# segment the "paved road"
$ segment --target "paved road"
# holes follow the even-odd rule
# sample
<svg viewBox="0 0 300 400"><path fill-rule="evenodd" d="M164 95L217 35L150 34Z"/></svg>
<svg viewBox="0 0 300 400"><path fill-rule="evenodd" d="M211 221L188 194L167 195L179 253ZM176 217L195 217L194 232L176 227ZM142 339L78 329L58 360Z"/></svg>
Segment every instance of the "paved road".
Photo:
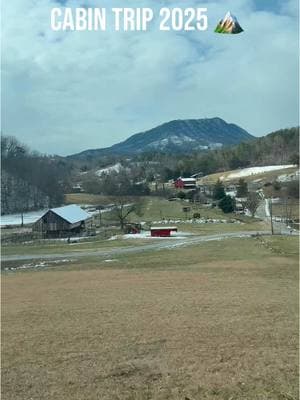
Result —
<svg viewBox="0 0 300 400"><path fill-rule="evenodd" d="M77 252L69 252L45 254L9 255L1 257L2 261L15 261L38 260L46 260L75 259L93 256L103 258L108 258L119 255L137 253L147 251L155 251L165 249L170 249L178 247L204 243L210 241L215 241L233 238L239 238L250 237L257 234L264 235L269 235L270 231L242 231L238 232L227 233L204 236L195 236L182 239L163 240L161 241L158 240L154 243L144 245L127 247L123 247L107 250L98 250Z"/></svg>

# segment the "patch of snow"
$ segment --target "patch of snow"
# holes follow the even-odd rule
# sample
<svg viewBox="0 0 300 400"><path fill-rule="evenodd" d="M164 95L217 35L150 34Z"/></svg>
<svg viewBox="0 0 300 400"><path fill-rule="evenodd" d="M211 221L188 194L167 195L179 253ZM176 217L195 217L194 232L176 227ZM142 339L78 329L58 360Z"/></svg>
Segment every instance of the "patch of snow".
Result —
<svg viewBox="0 0 300 400"><path fill-rule="evenodd" d="M123 168L122 167L121 163L117 163L113 165L102 169L97 170L95 173L95 175L100 176L104 174L108 174L112 172L121 172L119 171Z"/></svg>
<svg viewBox="0 0 300 400"><path fill-rule="evenodd" d="M232 219L227 220L225 219L204 218L203 218L198 218L200 219L191 219L183 220L179 219L175 220L170 219L168 220L152 221L152 224L158 225L171 224L205 224L209 223L220 224L220 223L225 224L230 223L241 224L242 222L238 220Z"/></svg>
<svg viewBox="0 0 300 400"><path fill-rule="evenodd" d="M116 240L120 237L118 235L115 235L111 236L108 240L107 238L108 241L115 240Z"/></svg>
<svg viewBox="0 0 300 400"><path fill-rule="evenodd" d="M4 226L21 225L21 213L14 213L16 214L12 214L2 215L0 221L0 226ZM23 223L26 224L30 224L35 222L48 210L42 209L44 210L41 210L30 212L23 213Z"/></svg>
<svg viewBox="0 0 300 400"><path fill-rule="evenodd" d="M285 174L278 176L277 180L280 182L289 182L294 181L299 179L299 172L300 172L299 170L294 173L289 174Z"/></svg>
<svg viewBox="0 0 300 400"><path fill-rule="evenodd" d="M269 200L268 199L265 199L265 213L267 217L271 217L270 216Z"/></svg>
<svg viewBox="0 0 300 400"><path fill-rule="evenodd" d="M23 269L29 269L42 268L50 266L52 264L58 264L67 263L73 261L73 262L77 260L63 259L61 260L50 260L46 262L47 261L40 261L36 263L23 264L23 265L15 267L6 267L5 270L7 271L11 271Z"/></svg>
<svg viewBox="0 0 300 400"><path fill-rule="evenodd" d="M152 237L150 231L143 231L143 232L136 234L131 234L117 235L113 236L109 239L107 240L127 239L151 239L155 240L166 239L183 239L189 236L193 235L193 233L185 232L171 232L171 236L167 237Z"/></svg>
<svg viewBox="0 0 300 400"><path fill-rule="evenodd" d="M181 136L173 135L169 137L169 139L172 143L177 144L182 144L188 142L192 142L196 141L188 136L185 135Z"/></svg>
<svg viewBox="0 0 300 400"><path fill-rule="evenodd" d="M230 174L226 177L226 181L231 179L245 177L249 176L263 173L273 171L290 168L296 167L296 165L291 164L289 165L276 165L270 166L254 167L242 169L237 171ZM222 176L220 179L223 178Z"/></svg>

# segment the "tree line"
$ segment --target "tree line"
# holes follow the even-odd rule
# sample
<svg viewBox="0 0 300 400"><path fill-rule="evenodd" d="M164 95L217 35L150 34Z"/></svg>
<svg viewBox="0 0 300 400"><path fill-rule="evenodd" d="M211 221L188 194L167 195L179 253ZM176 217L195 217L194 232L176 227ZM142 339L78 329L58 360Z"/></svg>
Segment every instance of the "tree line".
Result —
<svg viewBox="0 0 300 400"><path fill-rule="evenodd" d="M52 207L62 204L64 196L64 192L69 183L70 175L70 166L62 159L44 155L32 151L26 146L20 143L15 137L9 136L1 136L1 160L2 164L1 181L1 214L32 210L44 207Z"/></svg>

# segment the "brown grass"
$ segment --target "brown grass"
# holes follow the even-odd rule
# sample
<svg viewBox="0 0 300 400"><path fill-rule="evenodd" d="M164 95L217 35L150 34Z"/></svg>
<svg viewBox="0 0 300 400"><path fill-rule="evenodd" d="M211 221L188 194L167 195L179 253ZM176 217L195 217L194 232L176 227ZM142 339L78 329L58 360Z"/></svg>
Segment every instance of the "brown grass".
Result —
<svg viewBox="0 0 300 400"><path fill-rule="evenodd" d="M69 194L65 194L65 203L68 204L79 204L98 205L102 205L113 204L114 202L112 197L107 196L90 194L86 193L71 193Z"/></svg>
<svg viewBox="0 0 300 400"><path fill-rule="evenodd" d="M92 261L81 266L82 270L53 270L3 275L3 332L2 341L3 357L2 398L7 400L78 399L154 399L163 400L168 399L269 400L298 399L297 345L298 341L298 288L297 243L295 239L266 238L262 241L257 239L232 240L219 243L154 253L150 256L141 254L119 259L111 269L101 261Z"/></svg>
<svg viewBox="0 0 300 400"><path fill-rule="evenodd" d="M279 204L273 204L272 207L273 212L274 216L278 216L284 218L300 219L299 218L299 200L293 200L293 204L288 204L288 206L283 205Z"/></svg>

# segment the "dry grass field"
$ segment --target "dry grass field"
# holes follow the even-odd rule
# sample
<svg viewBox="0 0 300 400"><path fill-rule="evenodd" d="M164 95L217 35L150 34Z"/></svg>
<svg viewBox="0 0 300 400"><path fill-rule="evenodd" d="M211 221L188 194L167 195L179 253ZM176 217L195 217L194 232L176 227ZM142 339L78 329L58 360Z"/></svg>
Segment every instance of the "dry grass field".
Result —
<svg viewBox="0 0 300 400"><path fill-rule="evenodd" d="M167 400L255 400L298 400L298 238L266 237L262 239L241 239L211 242L198 246L120 257L109 263L91 258L76 264L42 271L27 271L2 274L2 399L9 400L99 400Z"/></svg>
<svg viewBox="0 0 300 400"><path fill-rule="evenodd" d="M94 205L101 205L99 204L106 205L111 204L115 202L115 198L108 196L101 195L97 195L86 193L71 193L69 194L65 194L65 204L78 204L85 205L83 204Z"/></svg>
<svg viewBox="0 0 300 400"><path fill-rule="evenodd" d="M295 201L291 204L288 204L288 206L279 204L273 204L272 208L274 216L278 216L284 218L288 217L289 218L295 219L299 219L299 201Z"/></svg>

